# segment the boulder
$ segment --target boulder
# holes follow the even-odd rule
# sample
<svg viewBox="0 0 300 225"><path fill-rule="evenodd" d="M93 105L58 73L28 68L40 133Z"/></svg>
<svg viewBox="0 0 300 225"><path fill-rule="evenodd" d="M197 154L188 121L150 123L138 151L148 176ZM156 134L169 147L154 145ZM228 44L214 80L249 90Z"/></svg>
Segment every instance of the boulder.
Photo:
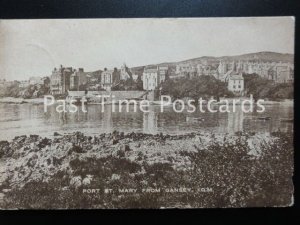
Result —
<svg viewBox="0 0 300 225"><path fill-rule="evenodd" d="M63 136L57 132L53 132L55 133L52 135L57 136Z"/></svg>
<svg viewBox="0 0 300 225"><path fill-rule="evenodd" d="M69 149L68 154L71 154L73 152L80 153L84 153L85 152L82 147L81 147L77 145L74 145Z"/></svg>
<svg viewBox="0 0 300 225"><path fill-rule="evenodd" d="M82 184L82 177L80 176L76 176L72 178L71 178L70 182L70 186L74 187L75 188L79 188Z"/></svg>

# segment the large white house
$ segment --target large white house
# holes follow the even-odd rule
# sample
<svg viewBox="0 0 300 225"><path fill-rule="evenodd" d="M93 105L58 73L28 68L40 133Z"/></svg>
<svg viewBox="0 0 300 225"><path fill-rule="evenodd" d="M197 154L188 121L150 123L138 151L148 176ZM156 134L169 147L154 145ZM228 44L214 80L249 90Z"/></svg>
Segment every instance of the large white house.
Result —
<svg viewBox="0 0 300 225"><path fill-rule="evenodd" d="M244 91L244 79L241 73L239 74L230 74L228 77L228 90L233 92L234 94L239 95L243 95Z"/></svg>
<svg viewBox="0 0 300 225"><path fill-rule="evenodd" d="M102 86L105 90L110 91L113 84L113 70L108 70L105 68L101 75L101 84Z"/></svg>
<svg viewBox="0 0 300 225"><path fill-rule="evenodd" d="M162 67L156 66L149 66L144 68L143 77L143 89L146 90L155 90L155 88L159 86L162 82L164 82L168 73L168 67L166 66L160 66Z"/></svg>

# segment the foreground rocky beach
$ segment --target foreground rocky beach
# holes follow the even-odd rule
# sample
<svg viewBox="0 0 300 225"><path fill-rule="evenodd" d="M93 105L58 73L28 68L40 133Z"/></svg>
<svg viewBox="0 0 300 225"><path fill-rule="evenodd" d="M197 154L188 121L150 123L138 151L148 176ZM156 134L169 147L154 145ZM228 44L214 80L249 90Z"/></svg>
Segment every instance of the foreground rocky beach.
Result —
<svg viewBox="0 0 300 225"><path fill-rule="evenodd" d="M44 138L38 135L22 136L15 137L12 142L0 141L0 207L13 209L20 208L138 208L189 207L243 207L266 206L288 206L293 204L293 133L251 133L217 134L205 132L182 135L176 135L132 133L125 134L116 131L108 134L100 134L96 136L87 136L80 132L64 135L56 133L54 139Z"/></svg>

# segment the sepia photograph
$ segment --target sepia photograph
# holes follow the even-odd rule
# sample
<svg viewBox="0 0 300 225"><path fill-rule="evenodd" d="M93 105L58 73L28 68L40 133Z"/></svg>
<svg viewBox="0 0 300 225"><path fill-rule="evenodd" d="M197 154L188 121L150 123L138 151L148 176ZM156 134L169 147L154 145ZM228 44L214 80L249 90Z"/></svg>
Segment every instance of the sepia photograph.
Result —
<svg viewBox="0 0 300 225"><path fill-rule="evenodd" d="M0 209L125 209L214 208L281 207L294 206L294 57L295 17L152 18L86 19L0 19Z"/></svg>

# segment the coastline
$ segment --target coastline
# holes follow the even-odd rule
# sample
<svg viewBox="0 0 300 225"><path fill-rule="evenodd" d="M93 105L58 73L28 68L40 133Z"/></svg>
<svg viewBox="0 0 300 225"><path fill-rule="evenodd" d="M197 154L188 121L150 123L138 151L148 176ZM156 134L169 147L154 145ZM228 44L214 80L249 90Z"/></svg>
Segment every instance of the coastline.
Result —
<svg viewBox="0 0 300 225"><path fill-rule="evenodd" d="M44 98L35 98L27 99L21 98L7 97L3 97L1 98L0 99L0 104L30 104L37 105L44 104ZM280 100L263 100L265 101L260 104L264 105L268 105L285 104L294 104L294 99L282 99ZM240 99L245 100L250 98L242 98L236 97L238 98L221 98L220 101L225 101L224 100L228 101L229 105L233 105L232 101L235 99ZM151 105L155 105L159 106L162 105L157 102L159 101L153 101L157 103L155 103L151 104L151 101L150 103ZM211 104L213 105L222 105L222 103L220 102L216 103ZM170 106L169 104L165 104L165 108L166 107ZM92 103L87 103L93 105L98 103L94 103L90 102ZM240 105L242 103L236 103L236 105ZM108 104L113 104L111 103L105 103ZM118 102L115 104L119 104Z"/></svg>
<svg viewBox="0 0 300 225"><path fill-rule="evenodd" d="M0 208L9 208L13 206L20 208L63 208L67 207L76 208L92 208L98 205L99 208L116 208L123 204L129 208L135 201L138 207L157 207L163 205L167 207L187 207L182 201L182 194L173 194L166 197L163 193L155 195L148 193L139 192L134 195L114 194L106 196L103 192L106 188L118 189L123 188L141 190L160 188L213 188L213 193L184 193L195 197L193 201L188 202L190 207L234 207L257 206L288 206L293 192L293 187L291 178L293 173L292 163L293 157L292 134L280 133L251 133L217 134L206 132L178 135L131 133L126 134L115 131L113 133L101 134L94 136L87 136L79 132L66 135L56 134L54 139L43 138L38 135L22 136L15 137L12 142L0 141L0 150L2 162L0 192L4 200L0 204ZM84 189L100 189L102 193L91 199L91 195L83 194ZM251 188L253 193L238 197L245 187ZM290 178L284 189L286 194L281 193L283 187L276 182L285 180ZM270 197L267 188L263 185L267 180L274 190ZM54 192L59 195L59 199L49 201ZM145 198L154 198L154 202L145 202ZM279 202L276 192L284 195ZM48 188L49 192L45 193L42 188ZM259 203L254 203L256 198L260 199ZM225 196L224 203L219 202ZM230 190L230 195L223 195ZM235 195L235 201L230 200ZM82 205L83 199L86 205Z"/></svg>
<svg viewBox="0 0 300 225"><path fill-rule="evenodd" d="M2 97L4 98L0 98L0 105L1 103L6 104L23 104L27 103L32 104L44 104L44 98L38 98L26 99L22 98L6 97Z"/></svg>

